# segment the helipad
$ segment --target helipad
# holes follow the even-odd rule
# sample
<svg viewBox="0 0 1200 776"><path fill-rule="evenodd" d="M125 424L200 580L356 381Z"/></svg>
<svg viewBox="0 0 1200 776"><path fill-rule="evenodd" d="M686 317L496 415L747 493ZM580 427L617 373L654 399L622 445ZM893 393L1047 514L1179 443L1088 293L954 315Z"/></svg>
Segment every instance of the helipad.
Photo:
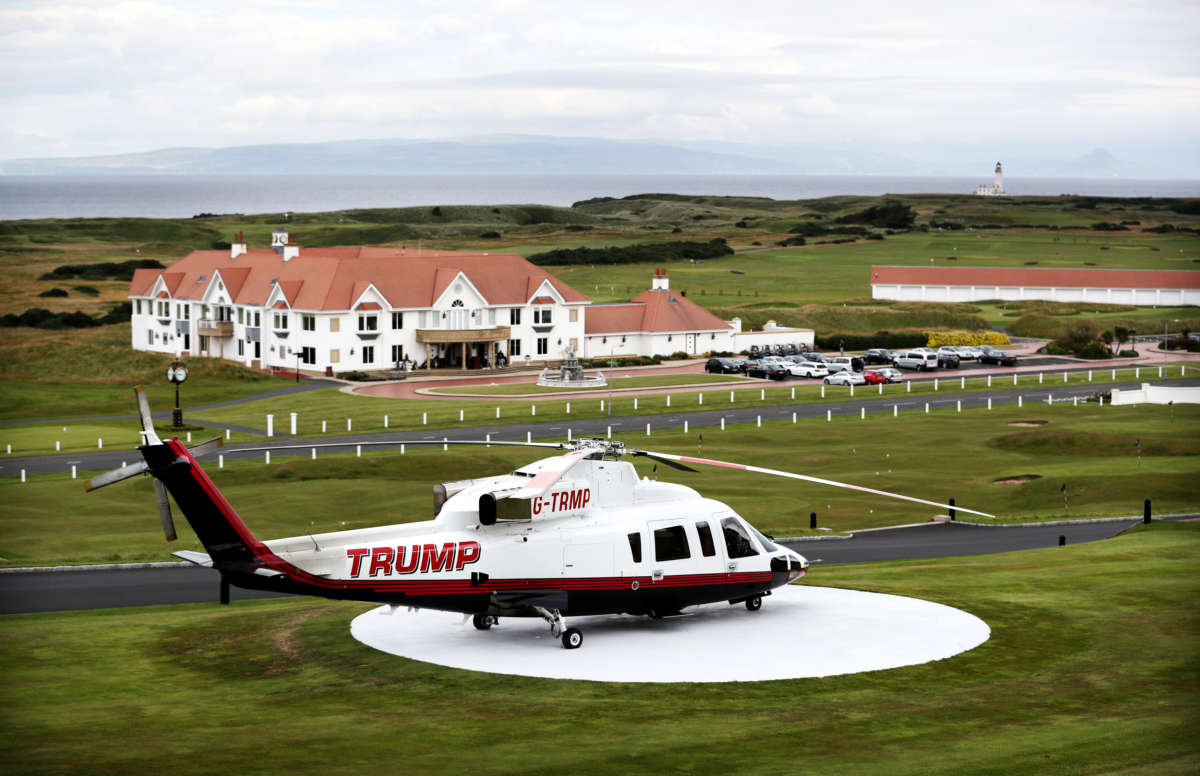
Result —
<svg viewBox="0 0 1200 776"><path fill-rule="evenodd" d="M914 598L812 586L785 586L764 600L762 610L752 613L740 605L716 604L688 610L684 615L660 620L639 616L569 617L568 624L584 631L583 647L565 651L541 618L507 618L488 632L477 631L462 615L426 610L413 612L381 606L352 620L351 635L365 644L391 654L454 668L537 677L620 682L734 682L818 677L887 669L945 659L976 647L990 638L990 627L976 616L952 607Z"/></svg>

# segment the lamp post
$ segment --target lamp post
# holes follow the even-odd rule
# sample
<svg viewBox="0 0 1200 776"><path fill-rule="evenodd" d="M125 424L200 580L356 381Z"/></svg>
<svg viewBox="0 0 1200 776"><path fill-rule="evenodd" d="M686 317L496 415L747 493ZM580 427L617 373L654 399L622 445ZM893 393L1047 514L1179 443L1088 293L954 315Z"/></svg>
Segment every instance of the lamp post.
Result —
<svg viewBox="0 0 1200 776"><path fill-rule="evenodd" d="M1168 329L1169 323L1168 321L1164 321L1164 339L1163 343L1164 367L1167 365L1169 349L1169 336ZM1170 322L1180 322L1180 319L1174 319Z"/></svg>
<svg viewBox="0 0 1200 776"><path fill-rule="evenodd" d="M180 430L183 426L183 420L182 411L180 406L179 387L187 378L188 374L186 366L181 361L176 360L168 367L167 374L168 381L174 384L175 390L175 406L172 415L172 427Z"/></svg>

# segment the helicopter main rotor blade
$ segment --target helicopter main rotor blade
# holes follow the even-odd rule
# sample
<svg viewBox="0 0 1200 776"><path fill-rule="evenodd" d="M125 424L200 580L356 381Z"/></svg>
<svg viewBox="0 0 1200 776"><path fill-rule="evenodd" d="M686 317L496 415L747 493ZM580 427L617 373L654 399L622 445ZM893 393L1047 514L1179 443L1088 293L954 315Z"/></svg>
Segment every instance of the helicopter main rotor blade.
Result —
<svg viewBox="0 0 1200 776"><path fill-rule="evenodd" d="M594 452L588 448L571 452L550 460L539 472L523 484L521 488L507 497L519 499L531 499L539 497L557 483L576 463Z"/></svg>
<svg viewBox="0 0 1200 776"><path fill-rule="evenodd" d="M661 454L640 450L629 450L629 454L636 456L646 457L679 470L691 472L697 472L698 470L694 469L679 462L666 457Z"/></svg>
<svg viewBox="0 0 1200 776"><path fill-rule="evenodd" d="M169 498L167 490L164 484L160 480L154 479L155 494L160 514L160 518L164 532L167 541L175 541L177 537L175 526L173 521Z"/></svg>
<svg viewBox="0 0 1200 776"><path fill-rule="evenodd" d="M222 437L215 437L188 448L195 459L211 453L224 446L224 441Z"/></svg>
<svg viewBox="0 0 1200 776"><path fill-rule="evenodd" d="M114 483L119 482L145 472L150 468L144 460L97 475L88 480L85 486L85 491L90 492Z"/></svg>
<svg viewBox="0 0 1200 776"><path fill-rule="evenodd" d="M437 440L361 441L291 445L280 445L231 448L231 453L242 452L257 452L287 450L308 450L314 448L347 448L361 446L386 446L395 447L400 445L409 446L459 445L536 447L559 450L567 449L566 445L559 443L503 441L497 440L444 440Z"/></svg>
<svg viewBox="0 0 1200 776"><path fill-rule="evenodd" d="M658 459L669 459L681 462L729 468L801 480L864 492L952 510L956 510L986 517L996 517L993 515L955 505L950 505L890 492L806 475L743 464L656 452L640 451L630 451L636 455L649 455Z"/></svg>
<svg viewBox="0 0 1200 776"><path fill-rule="evenodd" d="M137 400L138 410L145 436L145 444L150 445L161 445L162 441L157 435L155 431L147 396L143 386L138 385L133 388Z"/></svg>

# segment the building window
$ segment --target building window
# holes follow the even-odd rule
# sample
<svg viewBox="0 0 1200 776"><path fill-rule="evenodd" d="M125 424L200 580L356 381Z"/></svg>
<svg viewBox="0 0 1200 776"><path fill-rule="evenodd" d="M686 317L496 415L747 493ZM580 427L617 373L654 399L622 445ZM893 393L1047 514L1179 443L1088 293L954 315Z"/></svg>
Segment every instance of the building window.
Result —
<svg viewBox="0 0 1200 776"><path fill-rule="evenodd" d="M552 323L552 308L547 307L543 308L534 308L534 325L548 325Z"/></svg>
<svg viewBox="0 0 1200 776"><path fill-rule="evenodd" d="M340 362L340 349L330 349L330 363L335 364Z"/></svg>
<svg viewBox="0 0 1200 776"><path fill-rule="evenodd" d="M340 330L340 318L331 318L329 322L330 324L330 333L338 333Z"/></svg>
<svg viewBox="0 0 1200 776"><path fill-rule="evenodd" d="M391 345L391 362L398 364L404 360L403 345Z"/></svg>
<svg viewBox="0 0 1200 776"><path fill-rule="evenodd" d="M237 310L237 322L240 324L244 324L244 315L245 311L244 308L239 307Z"/></svg>
<svg viewBox="0 0 1200 776"><path fill-rule="evenodd" d="M510 311L510 325L520 325L521 321L521 308L511 308Z"/></svg>
<svg viewBox="0 0 1200 776"><path fill-rule="evenodd" d="M378 318L376 315L358 314L358 332L370 332L377 331L378 327Z"/></svg>
<svg viewBox="0 0 1200 776"><path fill-rule="evenodd" d="M488 326L496 326L496 311L493 307L487 310Z"/></svg>
<svg viewBox="0 0 1200 776"><path fill-rule="evenodd" d="M521 355L521 340L517 339L510 339L508 342L508 353L510 357L519 356Z"/></svg>
<svg viewBox="0 0 1200 776"><path fill-rule="evenodd" d="M542 337L536 339L536 349L538 355L546 355L548 352L548 338Z"/></svg>
<svg viewBox="0 0 1200 776"><path fill-rule="evenodd" d="M374 346L364 346L362 349L362 363L365 365L374 363Z"/></svg>
<svg viewBox="0 0 1200 776"><path fill-rule="evenodd" d="M310 365L316 365L316 351L314 347L301 347L301 355L300 359L303 364Z"/></svg>
<svg viewBox="0 0 1200 776"><path fill-rule="evenodd" d="M315 315L309 314L301 314L302 331L316 332ZM315 356L313 362L315 364Z"/></svg>
<svg viewBox="0 0 1200 776"><path fill-rule="evenodd" d="M245 349L245 341L240 339L237 342L237 351L239 357L243 357Z"/></svg>
<svg viewBox="0 0 1200 776"><path fill-rule="evenodd" d="M573 323L578 322L578 316L579 310L576 308L570 308L569 313L569 321Z"/></svg>
<svg viewBox="0 0 1200 776"><path fill-rule="evenodd" d="M135 310L136 314L141 315L142 313L142 303L141 305L142 300L138 299L139 300L135 300Z"/></svg>
<svg viewBox="0 0 1200 776"><path fill-rule="evenodd" d="M159 301L157 305L157 316L160 318L170 318L169 302L165 301Z"/></svg>
<svg viewBox="0 0 1200 776"><path fill-rule="evenodd" d="M275 312L273 315L274 329L282 331L288 329L289 323L289 314L285 312Z"/></svg>
<svg viewBox="0 0 1200 776"><path fill-rule="evenodd" d="M148 344L153 346L154 342L154 333L153 331L149 331L147 332L148 336Z"/></svg>
<svg viewBox="0 0 1200 776"><path fill-rule="evenodd" d="M391 328L394 330L403 329L403 312L393 312L391 315Z"/></svg>

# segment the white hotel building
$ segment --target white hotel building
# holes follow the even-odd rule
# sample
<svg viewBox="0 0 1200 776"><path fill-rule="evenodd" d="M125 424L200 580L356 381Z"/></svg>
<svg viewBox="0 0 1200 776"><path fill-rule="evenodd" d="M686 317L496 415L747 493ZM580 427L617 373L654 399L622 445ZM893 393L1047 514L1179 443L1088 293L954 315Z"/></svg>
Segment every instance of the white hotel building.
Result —
<svg viewBox="0 0 1200 776"><path fill-rule="evenodd" d="M276 230L273 249L250 250L241 239L228 250L194 251L166 269L138 269L131 283L132 345L136 350L233 360L252 368L297 370L312 373L391 369L402 361L429 368L488 368L502 361L512 365L560 360L569 347L582 356L693 354L783 343L812 344L812 330L776 328L761 332L740 332L740 320L726 323L669 288L665 270L655 276L654 288L627 304L593 306L583 294L517 255L358 247L302 248L289 244L286 233Z"/></svg>

